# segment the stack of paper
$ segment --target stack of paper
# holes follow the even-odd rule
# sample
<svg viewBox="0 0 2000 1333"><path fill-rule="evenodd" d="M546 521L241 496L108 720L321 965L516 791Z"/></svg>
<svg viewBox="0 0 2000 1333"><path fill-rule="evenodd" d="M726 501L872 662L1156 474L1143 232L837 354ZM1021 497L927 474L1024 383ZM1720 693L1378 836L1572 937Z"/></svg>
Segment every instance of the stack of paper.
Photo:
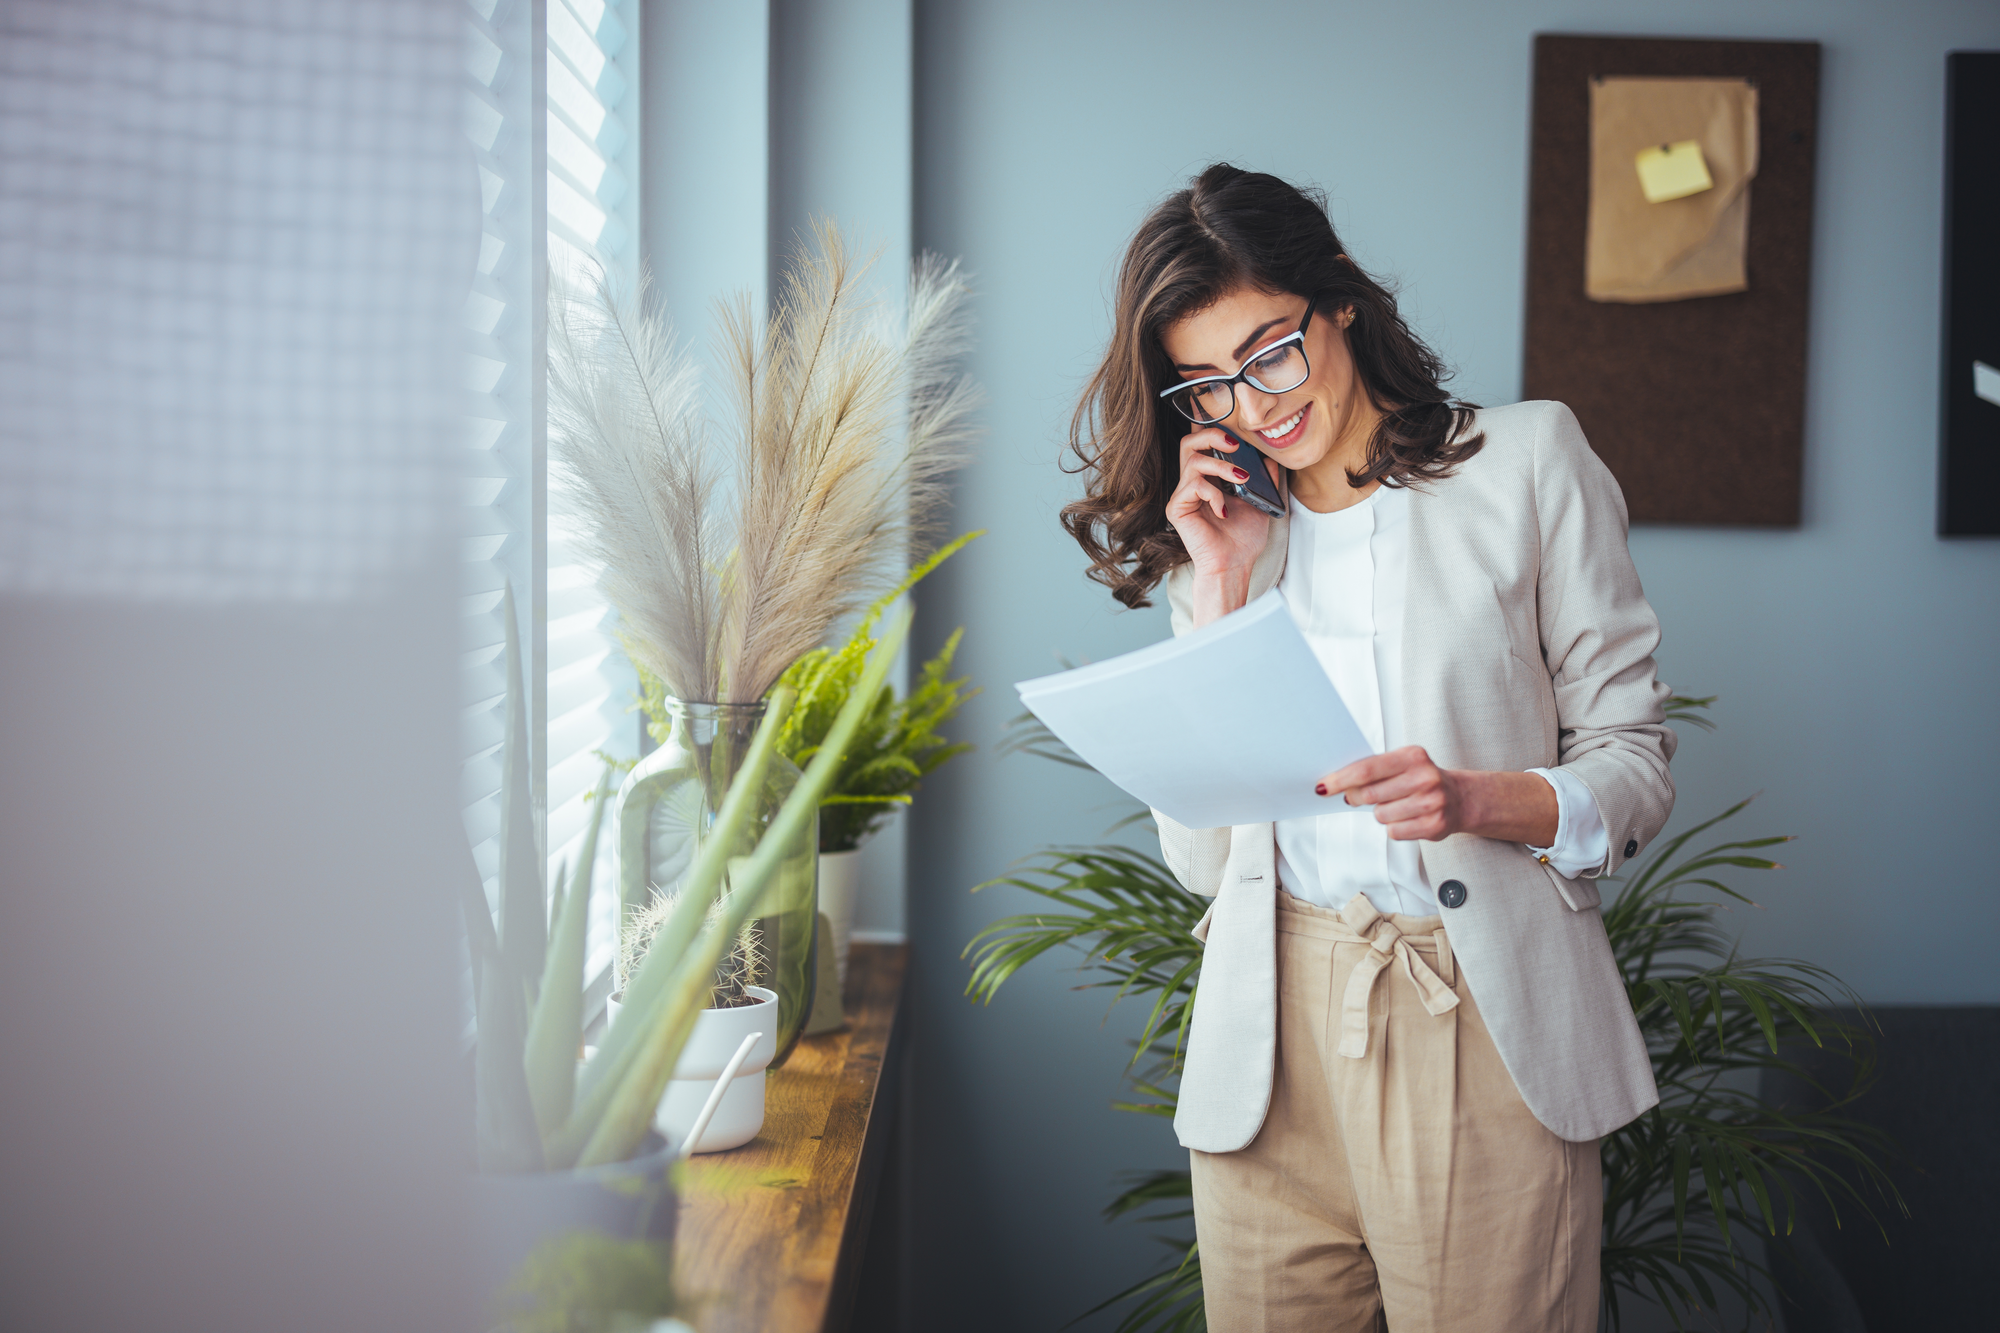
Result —
<svg viewBox="0 0 2000 1333"><path fill-rule="evenodd" d="M1244 608L1190 634L1081 668L1016 684L1024 704L1079 756L1128 793L1183 825L1204 829L1351 810L1338 796L1321 798L1314 789L1319 778L1373 752L1292 618L1275 589Z"/></svg>

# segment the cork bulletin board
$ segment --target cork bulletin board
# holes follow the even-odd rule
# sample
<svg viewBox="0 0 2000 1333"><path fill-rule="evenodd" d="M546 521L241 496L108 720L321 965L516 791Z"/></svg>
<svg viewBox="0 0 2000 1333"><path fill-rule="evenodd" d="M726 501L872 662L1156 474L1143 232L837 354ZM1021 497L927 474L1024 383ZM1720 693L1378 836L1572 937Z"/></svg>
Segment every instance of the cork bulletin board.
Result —
<svg viewBox="0 0 2000 1333"><path fill-rule="evenodd" d="M1783 527L1799 524L1819 62L1819 44L1618 38L1542 34L1536 37L1530 163L1524 397L1564 401L1575 412L1593 447L1619 480L1635 522ZM1633 78L1745 80L1755 92L1756 168L1749 185L1744 291L1635 303L1590 299L1585 290L1586 242L1591 209L1593 82Z"/></svg>

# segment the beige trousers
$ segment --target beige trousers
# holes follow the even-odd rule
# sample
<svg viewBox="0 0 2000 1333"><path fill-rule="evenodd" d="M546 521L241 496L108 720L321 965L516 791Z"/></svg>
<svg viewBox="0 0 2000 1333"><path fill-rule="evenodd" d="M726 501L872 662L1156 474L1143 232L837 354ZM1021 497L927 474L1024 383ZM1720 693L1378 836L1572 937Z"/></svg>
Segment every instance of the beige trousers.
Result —
<svg viewBox="0 0 2000 1333"><path fill-rule="evenodd" d="M1359 895L1339 915L1280 893L1278 922L1279 1046L1270 1110L1256 1139L1241 1152L1191 1155L1193 1197L1210 1333L1360 1333L1386 1324L1393 1333L1593 1333L1597 1326L1602 1198L1597 1145L1564 1142L1538 1122L1520 1097L1458 972L1439 917L1382 916Z"/></svg>

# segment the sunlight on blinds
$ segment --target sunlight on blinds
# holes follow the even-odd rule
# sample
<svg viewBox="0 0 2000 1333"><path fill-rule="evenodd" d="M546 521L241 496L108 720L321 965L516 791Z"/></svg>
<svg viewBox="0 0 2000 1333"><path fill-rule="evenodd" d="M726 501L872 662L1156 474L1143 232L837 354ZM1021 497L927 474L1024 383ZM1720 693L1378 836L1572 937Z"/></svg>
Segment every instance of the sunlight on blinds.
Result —
<svg viewBox="0 0 2000 1333"><path fill-rule="evenodd" d="M551 274L579 275L600 264L616 274L637 270L637 114L637 0L547 0L547 248ZM547 755L548 843L551 871L576 857L590 815L587 797L601 774L600 750L631 760L638 752L639 720L629 709L637 696L637 681L616 638L616 616L596 590L597 569L580 556L572 513L559 483L551 480L548 524L548 736ZM615 927L615 892L598 892L591 930L591 971L610 961ZM610 889L611 838L602 842L598 887Z"/></svg>
<svg viewBox="0 0 2000 1333"><path fill-rule="evenodd" d="M465 123L481 185L482 226L479 256L464 308L469 463L465 496L461 630L464 760L460 805L489 899L496 897L504 673L503 589L511 581L520 610L524 643L531 642L534 498L531 366L536 348L532 113L532 5L526 0L468 0Z"/></svg>
<svg viewBox="0 0 2000 1333"><path fill-rule="evenodd" d="M480 872L495 893L504 677L502 590L513 583L530 674L528 705L550 877L576 857L590 815L587 798L601 771L600 751L629 759L637 754L636 681L615 636L615 616L596 591L596 570L580 558L565 496L544 474L540 436L540 264L551 274L578 274L599 263L626 273L636 266L637 192L629 185L637 160L636 0L544 0L542 32L531 0L468 0L466 129L478 166L484 222L478 268L464 306L471 427L462 638L465 684L463 807ZM608 963L616 919L608 893L592 926L591 967ZM542 95L536 95L536 55L543 57Z"/></svg>

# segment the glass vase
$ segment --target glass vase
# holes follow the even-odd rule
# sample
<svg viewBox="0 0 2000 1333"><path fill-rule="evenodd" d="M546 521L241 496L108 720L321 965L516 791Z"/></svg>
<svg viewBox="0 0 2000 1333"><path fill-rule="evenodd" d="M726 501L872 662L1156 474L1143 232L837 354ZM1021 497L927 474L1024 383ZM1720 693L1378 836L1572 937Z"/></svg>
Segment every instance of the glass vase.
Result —
<svg viewBox="0 0 2000 1333"><path fill-rule="evenodd" d="M620 790L617 807L622 919L660 895L679 894L713 828L716 815L767 707L763 703L731 704L666 700L670 738L635 765ZM779 867L751 918L756 937L746 981L777 993L777 1050L772 1067L788 1058L811 1011L816 988L817 811L784 849ZM750 816L730 853L732 862L753 852L802 775L792 761L773 753Z"/></svg>

